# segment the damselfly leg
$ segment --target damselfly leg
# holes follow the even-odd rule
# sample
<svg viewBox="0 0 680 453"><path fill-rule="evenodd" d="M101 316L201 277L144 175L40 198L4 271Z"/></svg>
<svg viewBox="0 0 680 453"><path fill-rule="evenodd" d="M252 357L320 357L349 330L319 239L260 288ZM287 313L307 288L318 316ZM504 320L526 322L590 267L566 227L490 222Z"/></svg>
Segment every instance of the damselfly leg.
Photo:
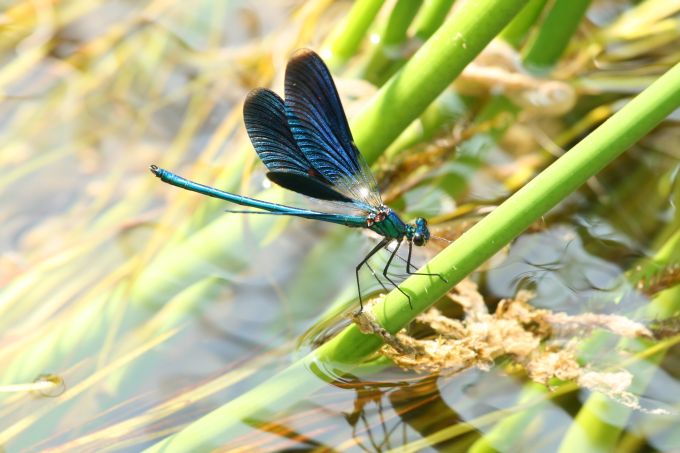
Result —
<svg viewBox="0 0 680 453"><path fill-rule="evenodd" d="M375 272L373 268L371 266L369 262L366 262L365 265L366 265L373 276L378 282L385 291L389 291L385 285Z"/></svg>
<svg viewBox="0 0 680 453"><path fill-rule="evenodd" d="M412 309L411 297L402 290L387 274L388 270L395 255L396 255L401 244L401 240L398 240L395 248L392 252L383 270L383 276L397 289L408 299L409 305Z"/></svg>
<svg viewBox="0 0 680 453"><path fill-rule="evenodd" d="M363 301L361 292L359 275L359 271L362 266L367 263L370 258L376 253L383 248L389 243L390 239L384 238L373 248L357 266L355 270L356 279L359 299L360 303L360 309L358 313L361 313L363 310Z"/></svg>
<svg viewBox="0 0 680 453"><path fill-rule="evenodd" d="M438 276L443 282L448 283L448 280L439 273L425 273L413 272L409 269L412 267L417 269L411 262L412 250L413 244L409 241L409 250L407 258L406 269L407 273L410 275L433 276Z"/></svg>

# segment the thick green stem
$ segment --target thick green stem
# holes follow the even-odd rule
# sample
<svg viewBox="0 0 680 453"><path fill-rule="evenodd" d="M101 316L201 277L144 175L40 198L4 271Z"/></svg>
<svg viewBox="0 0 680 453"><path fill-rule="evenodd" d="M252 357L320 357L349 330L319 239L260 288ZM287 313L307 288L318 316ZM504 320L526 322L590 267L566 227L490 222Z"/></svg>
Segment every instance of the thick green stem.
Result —
<svg viewBox="0 0 680 453"><path fill-rule="evenodd" d="M323 45L321 52L327 65L333 69L337 69L343 65L348 59L354 56L361 43L383 4L385 0L356 0L349 13L339 26L327 39Z"/></svg>
<svg viewBox="0 0 680 453"><path fill-rule="evenodd" d="M398 292L391 292L384 302L377 307L376 314L385 328L395 332L410 321L415 314L427 308L459 281L496 253L535 221L642 137L680 105L680 64L678 64L549 167L536 177L450 246L432 260L426 268L426 272L443 274L450 282L445 283L438 279L410 278L401 285L402 289L411 295L414 310L410 310L408 300Z"/></svg>
<svg viewBox="0 0 680 453"><path fill-rule="evenodd" d="M528 0L478 0L468 2L440 27L438 31L430 38L399 72L386 83L372 100L367 109L354 119L352 128L356 142L369 163L374 161L410 123L421 115L432 101L439 96L464 68L510 21Z"/></svg>
<svg viewBox="0 0 680 453"><path fill-rule="evenodd" d="M443 23L455 0L426 0L420 12L416 18L413 26L414 36L424 42L432 36Z"/></svg>
<svg viewBox="0 0 680 453"><path fill-rule="evenodd" d="M519 48L524 41L530 28L533 26L540 15L547 1L548 0L529 0L529 2L503 31L500 36L504 40L516 48Z"/></svg>
<svg viewBox="0 0 680 453"><path fill-rule="evenodd" d="M452 90L446 90L429 106L417 120L412 122L399 136L384 153L388 159L397 155L403 151L432 138L448 123L452 123L461 118L467 113L466 99L458 95Z"/></svg>
<svg viewBox="0 0 680 453"><path fill-rule="evenodd" d="M422 4L422 0L398 0L387 21L374 48L373 52L365 71L365 79L380 86L390 75L387 71L391 64L396 61L403 59L403 51L402 47L406 40L406 36L408 28Z"/></svg>
<svg viewBox="0 0 680 453"><path fill-rule="evenodd" d="M525 67L538 72L545 72L555 65L566 48L577 29L592 0L556 0L539 29L525 49L523 59Z"/></svg>
<svg viewBox="0 0 680 453"><path fill-rule="evenodd" d="M425 271L443 274L448 281L420 276L410 277L400 287L412 297L413 309L409 308L409 302L399 291L392 291L384 300L373 307L372 311L381 325L391 332L397 332L418 314L429 307L463 278L496 253L520 233L647 133L680 105L680 64L678 64L587 137L476 225L424 267ZM376 336L362 334L356 325L351 325L331 340L309 355L256 388L196 421L180 432L151 447L148 451L193 451L212 447L245 428L243 422L266 409L272 411L291 405L303 394L308 394L323 385L321 367L353 366L380 347L382 341Z"/></svg>

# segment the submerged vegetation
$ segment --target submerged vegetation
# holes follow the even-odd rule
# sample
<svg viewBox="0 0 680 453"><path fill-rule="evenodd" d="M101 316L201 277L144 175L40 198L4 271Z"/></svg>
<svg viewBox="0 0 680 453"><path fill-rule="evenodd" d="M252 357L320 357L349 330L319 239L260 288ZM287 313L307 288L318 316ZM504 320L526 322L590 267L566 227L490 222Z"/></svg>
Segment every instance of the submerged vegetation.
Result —
<svg viewBox="0 0 680 453"><path fill-rule="evenodd" d="M6 3L0 14L1 182L3 191L0 274L0 449L74 451L108 450L194 451L198 449L418 451L429 446L452 451L630 451L678 449L680 306L680 117L680 4L674 1L504 0L382 0L279 2L150 1L113 3L70 0ZM268 185L242 126L241 105L249 89L266 85L279 92L286 60L300 46L316 49L333 70L358 146L376 173L385 201L407 218L428 217L432 237L426 269L447 279L409 278L400 286L412 299L374 284L372 306L359 316L353 269L374 241L354 231L277 217L224 214L225 204L160 185L146 169L153 162L220 189L293 205L307 202ZM388 256L377 256L373 267L380 268Z"/></svg>

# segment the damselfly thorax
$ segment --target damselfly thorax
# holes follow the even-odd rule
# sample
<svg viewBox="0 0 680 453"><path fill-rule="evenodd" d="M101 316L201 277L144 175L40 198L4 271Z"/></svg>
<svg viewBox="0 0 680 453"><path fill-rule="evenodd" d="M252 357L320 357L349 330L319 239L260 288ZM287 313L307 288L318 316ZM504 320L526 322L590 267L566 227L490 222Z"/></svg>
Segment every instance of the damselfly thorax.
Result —
<svg viewBox="0 0 680 453"><path fill-rule="evenodd" d="M287 215L333 223L355 228L368 228L382 236L381 240L356 267L357 284L361 308L363 303L359 281L359 269L365 265L382 286L387 289L367 262L373 255L393 242L397 242L382 273L384 279L396 287L410 301L410 297L386 274L404 238L409 248L406 269L407 274L435 276L444 279L440 274L416 273L411 262L412 245L424 246L430 237L425 219L417 218L413 224L407 224L399 216L383 203L374 178L368 165L354 143L335 85L328 69L319 56L310 50L303 49L295 54L286 67L285 88L285 100L272 91L262 88L251 91L244 104L244 118L245 126L256 152L268 170L267 177L277 185L300 194L329 202L329 206L343 205L350 208L351 214L344 214L339 210L324 212L276 204L227 192L191 181L154 165L150 167L151 171L164 182L189 190L252 208L246 211L229 211L252 214Z"/></svg>

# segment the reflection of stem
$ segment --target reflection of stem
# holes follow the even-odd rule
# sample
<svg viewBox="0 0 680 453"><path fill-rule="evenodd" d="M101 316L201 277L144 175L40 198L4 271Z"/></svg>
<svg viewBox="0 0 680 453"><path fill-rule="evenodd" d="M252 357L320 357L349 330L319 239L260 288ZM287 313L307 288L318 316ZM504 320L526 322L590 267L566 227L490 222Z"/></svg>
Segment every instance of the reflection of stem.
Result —
<svg viewBox="0 0 680 453"><path fill-rule="evenodd" d="M621 433L633 410L610 400L602 395L595 393L589 397L588 401L583 405L574 420L563 440L560 447L560 452L577 451L572 449L584 445L600 449L607 450L614 448ZM655 344L651 341L642 341L636 344L629 341L622 341L618 347L640 351L649 354L645 360L639 360L629 365L635 375L634 390L636 394L642 394L646 388L664 356L671 341L680 341L680 336L664 342ZM675 286L662 292L655 297L650 305L642 309L641 314L646 317L663 319L676 313L680 308L680 286ZM655 261L662 262L672 262L680 260L680 231L676 229L673 235L663 244L655 255ZM607 414L607 420L600 418L603 413ZM660 237L664 236L667 232L661 232ZM588 346L584 346L584 350L589 350ZM593 345L597 343L594 339Z"/></svg>
<svg viewBox="0 0 680 453"><path fill-rule="evenodd" d="M432 435L447 427L452 425L461 420L461 416L443 400L436 375L430 375L411 385L401 387L389 393L390 403L405 425L411 426L423 439L427 439ZM436 442L436 449L443 451L465 451L462 445L448 441ZM477 437L474 431L469 434ZM403 446L409 445L404 441Z"/></svg>
<svg viewBox="0 0 680 453"><path fill-rule="evenodd" d="M627 417L631 410L599 394L593 394L579 412L575 422L562 442L562 451L580 451L574 449L584 445L591 450L595 441L603 451L613 449L621 429L625 424L623 418ZM527 410L518 411L498 424L475 445L475 453L488 452L490 447L500 448L504 446L510 449L524 432L524 428L534 420L539 410L545 410L539 406L529 406ZM636 390L636 394L641 394L648 379L650 370L656 370L656 365L666 351L680 340L679 336L655 344L644 342L649 346L618 365L621 368L635 365L639 370L634 371ZM652 312L655 306L667 313L671 313L677 309L680 292L676 286L652 300ZM675 239L666 243L660 250L655 258L664 261L678 260L677 243L680 239L680 234L676 234ZM518 402L524 403L526 398L533 399L533 394L547 392L532 383L527 383ZM620 421L614 426L598 417L604 409L610 414L616 413ZM594 335L581 346L582 351L587 351L597 344L598 335ZM626 339L618 348L627 348L631 344ZM646 364L650 364L647 371L643 370Z"/></svg>

